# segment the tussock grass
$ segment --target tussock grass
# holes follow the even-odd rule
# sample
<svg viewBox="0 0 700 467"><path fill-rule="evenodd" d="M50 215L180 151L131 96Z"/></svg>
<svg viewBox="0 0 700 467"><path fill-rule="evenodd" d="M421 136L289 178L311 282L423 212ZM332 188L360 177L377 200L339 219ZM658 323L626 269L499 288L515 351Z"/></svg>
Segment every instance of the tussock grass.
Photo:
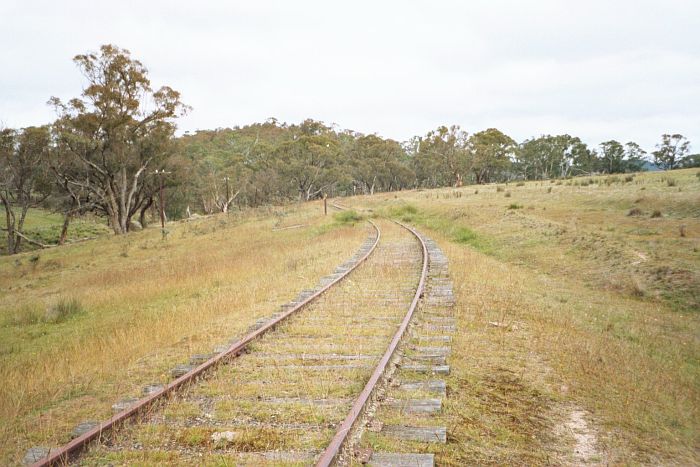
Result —
<svg viewBox="0 0 700 467"><path fill-rule="evenodd" d="M337 213L333 216L336 222L340 224L348 224L353 225L358 222L365 218L353 210L347 210L343 211Z"/></svg>

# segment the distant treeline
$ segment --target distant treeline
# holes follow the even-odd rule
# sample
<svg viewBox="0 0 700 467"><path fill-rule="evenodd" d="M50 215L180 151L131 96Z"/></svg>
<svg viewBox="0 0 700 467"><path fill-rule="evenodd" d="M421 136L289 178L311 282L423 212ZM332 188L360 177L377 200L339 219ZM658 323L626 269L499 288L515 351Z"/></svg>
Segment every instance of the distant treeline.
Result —
<svg viewBox="0 0 700 467"><path fill-rule="evenodd" d="M30 207L47 207L63 213L65 221L59 243L64 241L71 218L89 212L105 217L116 234L122 234L149 221L149 211L155 212L163 187L165 212L172 219L196 213L226 212L233 207L245 207L330 196L345 196L423 187L430 188L526 179L544 179L596 173L619 173L639 171L652 161L659 169L700 166L700 155L689 155L689 142L681 134L665 135L650 155L633 142L606 141L593 149L571 135L542 136L519 143L493 127L470 135L458 126L442 127L403 143L389 139L331 127L314 120L289 125L274 119L241 127L201 131L176 138L175 120L189 111L178 92L166 86L153 90L145 67L126 50L107 44L98 52L75 56L74 61L88 81L80 97L64 102L54 97L48 101L56 110L57 120L49 125L19 129L0 129L0 201L5 209L7 252L19 252L22 242L33 242L24 233L25 218Z"/></svg>
<svg viewBox="0 0 700 467"><path fill-rule="evenodd" d="M271 119L266 122L228 129L207 130L175 139L177 160L187 175L176 184L187 187L187 200L202 211L224 210L226 180L237 205L252 206L291 199L310 200L324 195L341 196L399 190L420 187L431 188L516 180L535 180L601 173L641 172L652 159L661 170L698 165L698 156L687 156L688 146L682 135L664 135L658 150L649 155L634 142L623 144L613 140L604 142L597 148L590 148L578 138L569 135L541 136L518 143L497 129L490 129L469 135L458 126L442 127L404 143L347 130L337 130L313 119L290 125Z"/></svg>

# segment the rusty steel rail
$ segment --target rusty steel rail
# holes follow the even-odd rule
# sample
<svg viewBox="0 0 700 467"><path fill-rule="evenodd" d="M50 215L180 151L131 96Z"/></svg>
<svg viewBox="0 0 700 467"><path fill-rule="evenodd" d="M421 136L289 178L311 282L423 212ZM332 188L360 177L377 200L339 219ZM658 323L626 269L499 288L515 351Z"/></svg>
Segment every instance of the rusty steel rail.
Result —
<svg viewBox="0 0 700 467"><path fill-rule="evenodd" d="M369 251L353 265L350 269L315 293L258 329L248 334L220 353L166 385L161 389L137 401L134 405L118 413L87 432L52 452L50 451L48 456L33 464L32 467L46 467L67 464L72 456L76 455L91 442L135 415L143 412L157 401L175 391L182 386L192 381L209 369L220 363L227 358L234 358L240 355L251 342L272 329L288 317L305 307L329 289L341 281L364 262L374 251L380 240L381 232L377 225L369 219L368 221L375 229L377 235L374 243Z"/></svg>
<svg viewBox="0 0 700 467"><path fill-rule="evenodd" d="M354 403L346 417L336 432L331 442L322 453L316 465L318 467L328 467L334 464L341 452L351 431L361 415L374 390L384 374L389 363L413 316L415 310L424 291L427 277L429 255L424 241L418 233L412 228L397 221L393 221L410 232L417 238L421 245L423 255L423 265L420 280L412 302L399 328L363 390Z"/></svg>

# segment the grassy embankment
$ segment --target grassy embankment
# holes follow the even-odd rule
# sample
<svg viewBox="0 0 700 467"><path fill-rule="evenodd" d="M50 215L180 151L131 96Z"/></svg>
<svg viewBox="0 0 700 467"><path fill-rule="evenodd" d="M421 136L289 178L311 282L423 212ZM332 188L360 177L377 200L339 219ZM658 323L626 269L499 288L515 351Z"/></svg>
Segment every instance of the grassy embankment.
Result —
<svg viewBox="0 0 700 467"><path fill-rule="evenodd" d="M676 463L684 465L700 463L700 177L695 170L625 176L576 178L569 180L423 191L355 198L346 204L365 207L411 222L436 239L449 257L457 301L458 330L451 361L453 372L448 381L450 395L444 417L449 427L450 441L437 451L440 464L487 464L580 463L584 460L617 463Z"/></svg>
<svg viewBox="0 0 700 467"><path fill-rule="evenodd" d="M34 445L55 445L67 441L71 429L81 421L107 419L112 404L121 398L137 396L145 384L168 381L168 370L177 363L185 363L191 354L211 352L212 348L245 331L257 318L271 314L279 304L284 303L349 257L366 237L366 230L320 216L317 204L302 207L217 216L190 222L171 223L167 241L161 241L160 229L154 228L120 237L106 236L93 241L0 258L0 441L0 465L17 463L27 448ZM285 230L272 230L300 224L306 226Z"/></svg>

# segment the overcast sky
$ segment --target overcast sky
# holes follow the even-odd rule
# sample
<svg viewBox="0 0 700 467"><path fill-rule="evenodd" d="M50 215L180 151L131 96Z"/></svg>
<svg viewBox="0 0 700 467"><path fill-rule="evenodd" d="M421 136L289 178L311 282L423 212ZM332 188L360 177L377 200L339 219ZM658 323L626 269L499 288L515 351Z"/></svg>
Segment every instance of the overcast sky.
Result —
<svg viewBox="0 0 700 467"><path fill-rule="evenodd" d="M74 55L97 49L107 42L128 49L148 67L153 86L167 84L179 91L194 111L179 122L180 131L243 125L272 117L292 123L309 117L361 132L404 140L444 124L458 124L470 133L495 126L519 141L534 135L570 133L593 145L609 139L634 140L650 151L664 132L681 132L700 150L700 1L696 0L426 1L185 1L67 1L0 0L0 125L15 127L44 124L55 117L45 102L53 95L66 99L79 95L84 81L71 60Z"/></svg>

